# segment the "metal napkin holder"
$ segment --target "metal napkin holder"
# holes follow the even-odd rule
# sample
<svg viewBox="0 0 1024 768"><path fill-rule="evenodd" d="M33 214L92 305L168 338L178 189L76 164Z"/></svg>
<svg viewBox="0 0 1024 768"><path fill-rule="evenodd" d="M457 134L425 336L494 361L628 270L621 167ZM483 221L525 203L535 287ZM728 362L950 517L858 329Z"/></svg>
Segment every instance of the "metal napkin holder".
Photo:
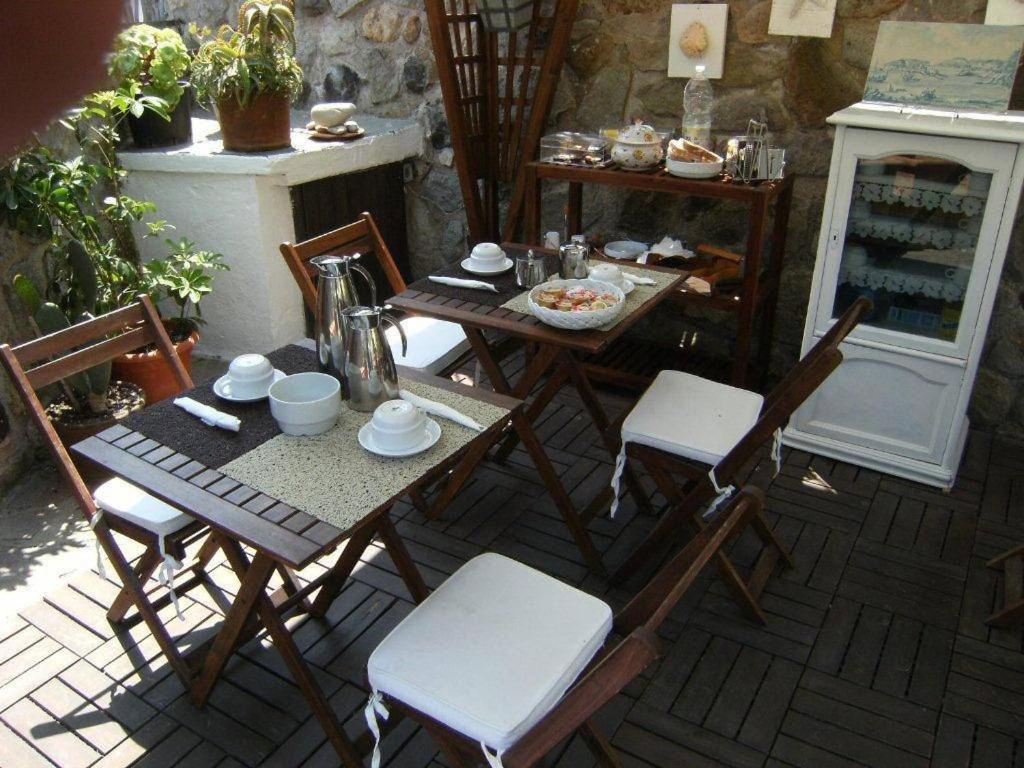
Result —
<svg viewBox="0 0 1024 768"><path fill-rule="evenodd" d="M728 141L726 156L726 171L737 181L749 183L782 178L785 165L785 149L773 146L769 142L767 121L750 119L746 134L734 137Z"/></svg>

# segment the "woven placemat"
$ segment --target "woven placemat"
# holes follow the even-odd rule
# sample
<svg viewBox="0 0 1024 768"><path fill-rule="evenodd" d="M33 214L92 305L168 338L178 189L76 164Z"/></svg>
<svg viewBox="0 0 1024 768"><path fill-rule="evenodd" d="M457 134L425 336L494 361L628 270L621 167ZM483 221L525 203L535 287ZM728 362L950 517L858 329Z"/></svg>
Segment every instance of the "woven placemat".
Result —
<svg viewBox="0 0 1024 768"><path fill-rule="evenodd" d="M599 330L607 331L613 328L629 316L668 285L680 277L678 273L669 273L652 270L637 270L633 271L655 281L656 285L643 285L637 284L632 292L625 299L625 306L616 319L600 327ZM529 291L522 291L504 303L500 307L528 315L531 314L528 301ZM604 262L590 261L591 266Z"/></svg>
<svg viewBox="0 0 1024 768"><path fill-rule="evenodd" d="M338 424L325 434L308 437L296 437L280 434L221 467L221 472L261 492L278 499L342 530L347 529L468 444L479 433L452 422L435 418L441 429L441 437L435 445L418 455L402 458L379 457L363 449L357 439L358 430L370 420L370 414L352 411L343 406ZM402 386L417 395L451 406L486 427L507 418L509 411L492 404L406 379Z"/></svg>
<svg viewBox="0 0 1024 768"><path fill-rule="evenodd" d="M173 405L173 397L156 403L125 419L122 424L211 468L216 469L279 434L280 430L270 413L267 400L246 404L233 403L220 399L214 394L211 381L182 394L221 411L238 417L241 421L240 431L236 433L203 424L200 420ZM289 345L267 355L274 367L288 374L317 370L315 352L296 345Z"/></svg>

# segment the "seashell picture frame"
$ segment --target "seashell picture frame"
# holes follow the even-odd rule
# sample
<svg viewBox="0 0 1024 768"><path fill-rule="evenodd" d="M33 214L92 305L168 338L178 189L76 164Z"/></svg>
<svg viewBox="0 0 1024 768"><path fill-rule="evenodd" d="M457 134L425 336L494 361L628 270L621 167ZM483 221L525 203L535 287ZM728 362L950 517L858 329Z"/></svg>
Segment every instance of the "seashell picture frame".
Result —
<svg viewBox="0 0 1024 768"><path fill-rule="evenodd" d="M728 6L724 3L703 3L699 4L672 4L668 52L668 77L693 77L697 65L706 66L705 74L710 79L721 78L723 72Z"/></svg>

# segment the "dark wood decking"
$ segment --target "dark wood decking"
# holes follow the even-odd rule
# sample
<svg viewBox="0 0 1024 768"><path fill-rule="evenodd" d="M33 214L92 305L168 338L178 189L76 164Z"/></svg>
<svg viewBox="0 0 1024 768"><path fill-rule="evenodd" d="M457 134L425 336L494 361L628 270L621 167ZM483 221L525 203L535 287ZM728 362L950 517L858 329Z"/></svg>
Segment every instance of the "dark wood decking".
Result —
<svg viewBox="0 0 1024 768"><path fill-rule="evenodd" d="M1024 765L1024 660L1021 629L989 630L982 621L1001 599L1001 575L983 565L986 558L1024 540L1024 451L978 433L972 434L958 484L951 494L793 451L769 491L769 516L794 553L798 567L771 580L762 601L770 622L764 629L744 619L715 578L706 575L663 628L667 656L605 709L600 720L628 767L766 766L989 767ZM257 640L242 648L204 710L195 710L143 626L114 636L103 615L117 587L86 571L0 629L0 764L6 768L38 766L335 766L338 760L276 653ZM484 550L497 550L602 596L617 606L627 596L590 575L521 448L505 466L484 465L440 522L430 522L407 504L398 504L393 517L430 586L437 586L465 560ZM377 642L411 610L410 598L387 556L380 549L365 559L324 621L307 620L295 629L297 642L353 736L362 731L364 661ZM539 431L575 500L585 501L607 481L611 465L577 400L564 393L548 408ZM634 515L628 499L618 521L595 520L589 528L611 567L642 537L652 520ZM184 624L163 613L185 647L207 638L218 618L223 596L200 590L183 600ZM404 768L440 765L428 736L405 722L385 741L385 765ZM556 758L560 768L592 765L585 748L571 742ZM213 574L222 591L231 593L238 583L223 564ZM732 555L739 565L752 560L752 541L739 540ZM321 573L322 564L305 570L306 579Z"/></svg>

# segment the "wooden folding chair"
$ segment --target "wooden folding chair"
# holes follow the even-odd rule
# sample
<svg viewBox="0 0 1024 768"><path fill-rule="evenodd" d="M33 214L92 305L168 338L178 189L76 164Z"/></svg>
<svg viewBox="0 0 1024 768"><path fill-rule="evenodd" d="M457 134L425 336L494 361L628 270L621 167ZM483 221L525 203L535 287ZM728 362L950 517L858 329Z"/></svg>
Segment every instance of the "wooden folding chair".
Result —
<svg viewBox="0 0 1024 768"><path fill-rule="evenodd" d="M621 424L622 447L616 473L631 459L641 462L670 504L654 529L613 575L613 581L622 581L656 565L656 555L676 543L685 531L700 531L704 525L701 509L728 496L741 471L774 436L773 459L781 462L781 430L796 409L819 387L843 360L838 346L872 306L864 297L855 301L799 363L783 379L767 397L676 371L662 371ZM742 606L760 622L766 621L756 599L768 575L780 558L791 565L790 556L762 516L758 516L757 530L772 541L754 568L754 578L746 585L723 553L716 556L719 569ZM684 479L679 486L676 475Z"/></svg>
<svg viewBox="0 0 1024 768"><path fill-rule="evenodd" d="M602 767L620 766L619 758L590 718L662 654L657 630L713 557L758 517L764 501L760 490L744 489L714 522L695 536L617 616L605 602L512 560L490 553L473 558L455 573L383 640L367 661L372 693L366 712L370 732L379 737L390 707L421 723L437 741L450 767L459 768L484 762L506 768L528 768L539 763L559 744L577 732ZM371 765L379 766L379 745Z"/></svg>
<svg viewBox="0 0 1024 768"><path fill-rule="evenodd" d="M185 547L208 533L194 518L117 478L105 482L91 493L47 416L37 391L91 367L152 343L169 365L180 391L191 388L193 382L177 356L158 314L148 297L142 297L140 302L14 347L0 343L0 360L43 437L66 482L123 585L106 615L113 625L127 626L144 620L175 671L187 685L192 674L157 613L174 599L206 578L205 569L216 548L209 538L200 549L195 563L182 571L190 575L159 598L151 601L144 584L169 558L184 560ZM111 532L116 531L146 547L134 568L129 564ZM137 613L128 616L133 605Z"/></svg>
<svg viewBox="0 0 1024 768"><path fill-rule="evenodd" d="M302 294L305 305L314 316L317 310L316 267L310 264L311 259L326 254L349 255L359 253L361 260L370 257L383 274L393 295L406 291L406 284L371 215L365 211L356 222L297 244L281 243L280 250ZM409 343L407 353L403 356L400 335L393 329L388 329L386 335L396 363L437 375L447 375L465 363L470 354L470 346L464 331L458 324L425 317L405 317L400 323Z"/></svg>

